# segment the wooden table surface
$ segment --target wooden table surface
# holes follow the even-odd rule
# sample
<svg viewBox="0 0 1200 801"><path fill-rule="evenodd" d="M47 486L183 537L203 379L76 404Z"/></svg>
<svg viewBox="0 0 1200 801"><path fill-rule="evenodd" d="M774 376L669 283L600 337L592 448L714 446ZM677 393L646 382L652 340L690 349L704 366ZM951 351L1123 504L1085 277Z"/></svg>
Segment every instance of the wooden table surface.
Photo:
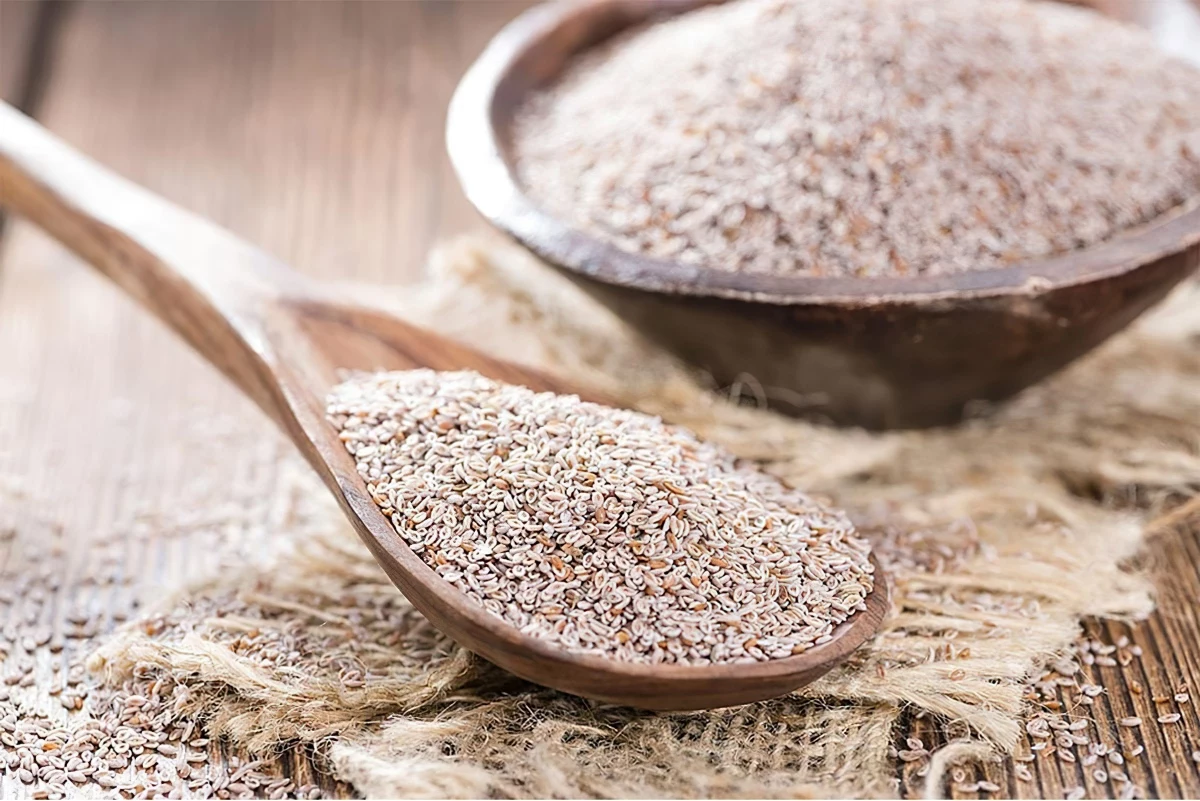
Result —
<svg viewBox="0 0 1200 801"><path fill-rule="evenodd" d="M480 225L456 187L441 143L445 108L456 79L493 32L526 5L527 0L324 3L89 2L66 5L0 0L0 92L71 143L132 179L218 222L312 275L382 281L412 278L434 241ZM27 225L9 222L0 240L0 391L32 394L37 407L0 405L0 477L19 476L25 497L71 499L54 510L70 546L64 560L85 559L87 538L149 502L170 503L184 473L168 432L178 410L200 405L268 423L217 374L135 306ZM1150 620L1133 627L1094 622L1089 625L1111 641L1126 633L1146 654L1126 668L1092 668L1094 680L1108 689L1093 711L1117 740L1144 743L1148 758L1126 768L1151 797L1200 797L1200 718L1193 714L1172 729L1119 730L1112 721L1128 715L1155 718L1153 698L1183 685L1200 701L1200 506L1194 505L1151 539L1162 604ZM1000 795L1061 798L1064 789L1083 783L1093 797L1114 793L1077 766L1042 759L1032 764L1037 782L1017 782L1010 764L992 765L977 775L1001 786ZM190 562L152 539L130 543L125 559L144 568L129 587L104 602L125 609L186 576ZM261 455L229 452L229 492ZM137 411L114 430L110 398ZM905 793L920 794L921 780L898 765ZM910 727L930 745L936 741L927 722L914 720ZM57 614L71 607L72 587L64 584ZM302 778L313 774L301 757L287 762Z"/></svg>

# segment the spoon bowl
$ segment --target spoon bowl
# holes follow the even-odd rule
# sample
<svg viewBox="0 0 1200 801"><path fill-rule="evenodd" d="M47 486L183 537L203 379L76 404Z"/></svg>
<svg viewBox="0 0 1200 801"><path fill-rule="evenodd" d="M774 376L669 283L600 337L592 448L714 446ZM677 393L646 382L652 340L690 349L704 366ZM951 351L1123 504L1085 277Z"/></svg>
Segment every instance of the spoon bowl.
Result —
<svg viewBox="0 0 1200 801"><path fill-rule="evenodd" d="M553 81L579 53L627 29L720 0L560 0L530 9L500 32L463 78L452 101L447 130L448 149L464 191L483 216L657 342L709 373L719 385L752 384L773 409L874 429L934 426L958 421L979 401L1000 401L1061 368L1117 332L1161 298L1200 263L1200 201L1104 243L1059 256L1005 267L949 275L867 279L741 274L630 253L547 212L525 193L514 168L511 128L515 113L530 93ZM1112 0L1104 7L1115 14L1144 4Z"/></svg>
<svg viewBox="0 0 1200 801"><path fill-rule="evenodd" d="M587 697L651 709L699 709L745 703L780 695L809 683L845 659L876 632L889 607L889 584L880 566L865 609L837 628L831 641L793 657L756 663L701 666L653 666L573 653L523 633L468 599L413 553L371 499L351 457L325 417L325 397L344 370L467 369L539 391L576 392L552 376L487 356L373 308L337 296L333 289L307 279L228 232L124 180L72 150L19 112L0 104L0 205L24 215L87 261L160 318L220 370L285 431L337 499L344 512L393 583L437 628L463 646L526 680Z"/></svg>

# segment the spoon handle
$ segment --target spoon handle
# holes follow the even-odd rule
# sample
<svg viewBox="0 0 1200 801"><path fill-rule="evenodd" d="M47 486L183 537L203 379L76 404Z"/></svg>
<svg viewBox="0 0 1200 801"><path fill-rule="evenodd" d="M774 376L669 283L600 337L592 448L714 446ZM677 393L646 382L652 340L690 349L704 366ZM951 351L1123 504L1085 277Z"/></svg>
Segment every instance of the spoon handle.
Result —
<svg viewBox="0 0 1200 801"><path fill-rule="evenodd" d="M277 420L280 398L269 367L274 359L262 330L266 314L285 295L303 295L307 280L227 231L152 194L81 155L25 115L0 102L0 205L29 219L106 276L173 329Z"/></svg>

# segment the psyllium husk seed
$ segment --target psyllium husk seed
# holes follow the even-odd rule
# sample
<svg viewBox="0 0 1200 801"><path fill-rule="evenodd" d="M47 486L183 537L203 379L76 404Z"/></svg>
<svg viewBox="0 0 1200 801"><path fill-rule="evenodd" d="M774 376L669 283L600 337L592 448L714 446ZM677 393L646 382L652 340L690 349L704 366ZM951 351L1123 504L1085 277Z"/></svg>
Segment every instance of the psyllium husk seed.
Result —
<svg viewBox="0 0 1200 801"><path fill-rule="evenodd" d="M1200 71L1157 50L1148 34L1088 10L1057 2L930 0L734 0L624 34L577 59L558 82L535 94L516 114L514 143L518 178L535 201L554 214L630 252L728 271L786 275L897 276L991 269L1087 247L1195 202L1200 193Z"/></svg>
<svg viewBox="0 0 1200 801"><path fill-rule="evenodd" d="M468 372L418 371L357 376L333 389L327 411L375 501L403 539L437 573L486 610L528 634L556 642L564 648L634 662L665 663L743 662L788 657L828 641L837 626L863 607L874 580L866 543L857 537L851 521L686 430L647 415L496 382Z"/></svg>

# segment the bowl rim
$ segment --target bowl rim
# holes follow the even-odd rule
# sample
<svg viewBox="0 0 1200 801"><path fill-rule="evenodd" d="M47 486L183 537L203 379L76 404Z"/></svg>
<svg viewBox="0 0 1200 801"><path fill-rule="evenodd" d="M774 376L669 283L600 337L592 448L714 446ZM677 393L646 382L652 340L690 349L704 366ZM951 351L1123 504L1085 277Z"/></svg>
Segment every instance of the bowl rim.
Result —
<svg viewBox="0 0 1200 801"><path fill-rule="evenodd" d="M588 15L607 12L626 16L622 29L655 16L671 15L723 0L554 0L524 12L505 26L463 76L450 103L445 138L451 161L468 200L491 223L543 259L576 274L611 285L660 293L731 299L780 305L821 304L862 306L884 303L927 303L950 299L1040 295L1049 291L1122 275L1200 243L1200 195L1141 226L1131 228L1104 242L1049 258L1029 260L1005 267L931 276L859 278L845 277L789 276L739 273L632 253L559 219L536 204L522 189L497 125L508 82L533 48L558 35L576 42L587 32Z"/></svg>

